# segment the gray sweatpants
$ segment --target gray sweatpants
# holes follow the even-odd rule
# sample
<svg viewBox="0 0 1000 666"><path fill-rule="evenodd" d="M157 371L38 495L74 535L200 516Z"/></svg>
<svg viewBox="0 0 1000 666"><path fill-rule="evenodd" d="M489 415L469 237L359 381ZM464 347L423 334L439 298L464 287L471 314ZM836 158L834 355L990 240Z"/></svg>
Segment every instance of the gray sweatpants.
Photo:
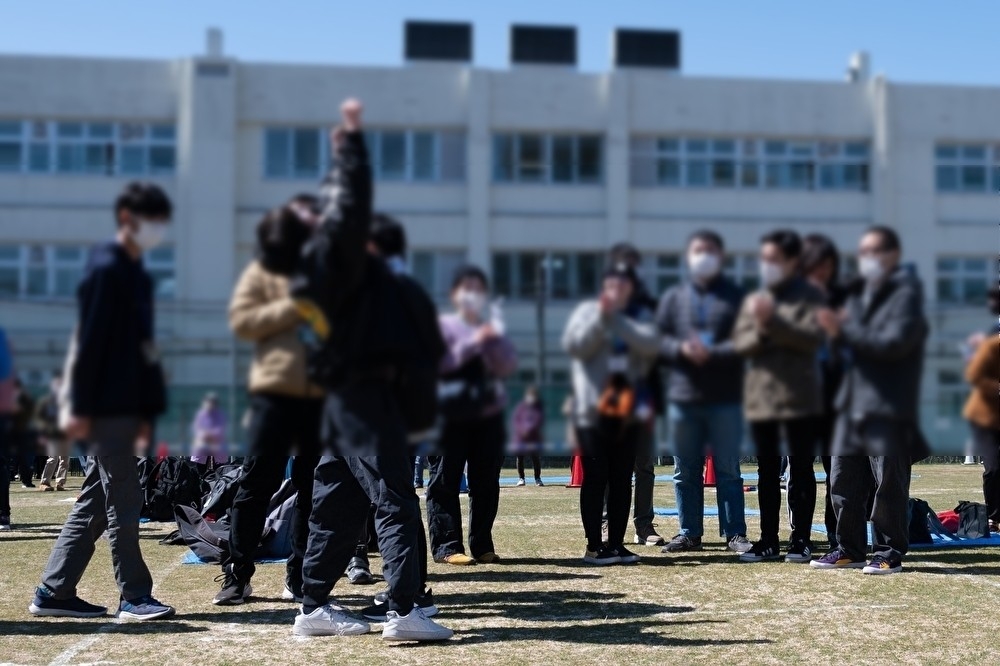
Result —
<svg viewBox="0 0 1000 666"><path fill-rule="evenodd" d="M139 418L111 418L93 420L90 439L99 454L91 457L80 494L58 538L42 576L42 584L49 588L57 599L68 599L76 596L76 588L94 553L97 541L107 530L116 580L122 597L130 602L151 594L153 581L141 554L139 536L139 520L143 502L134 452L135 442L140 426Z"/></svg>

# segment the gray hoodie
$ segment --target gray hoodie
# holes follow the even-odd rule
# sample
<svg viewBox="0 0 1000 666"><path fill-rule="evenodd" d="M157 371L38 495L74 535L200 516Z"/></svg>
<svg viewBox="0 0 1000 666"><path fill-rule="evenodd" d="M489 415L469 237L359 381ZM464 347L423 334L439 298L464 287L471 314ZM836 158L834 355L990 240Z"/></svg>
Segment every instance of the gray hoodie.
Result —
<svg viewBox="0 0 1000 666"><path fill-rule="evenodd" d="M595 424L598 402L610 376L609 362L612 356L614 339L618 338L628 346L627 378L632 382L642 381L648 374L660 353L661 339L652 322L640 322L629 318L620 313L612 315L602 315L598 301L587 301L578 306L569 319L562 338L563 349L572 357L572 377L577 425L586 427Z"/></svg>

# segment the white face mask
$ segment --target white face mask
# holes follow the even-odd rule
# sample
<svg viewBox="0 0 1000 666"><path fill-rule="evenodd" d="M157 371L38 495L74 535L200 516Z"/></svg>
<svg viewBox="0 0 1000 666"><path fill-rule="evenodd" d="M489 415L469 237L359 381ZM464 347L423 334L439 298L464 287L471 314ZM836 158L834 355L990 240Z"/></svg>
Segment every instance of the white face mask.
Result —
<svg viewBox="0 0 1000 666"><path fill-rule="evenodd" d="M138 227L131 235L135 243L144 251L149 251L162 244L165 239L167 228L165 223L155 223L141 219L136 219Z"/></svg>
<svg viewBox="0 0 1000 666"><path fill-rule="evenodd" d="M463 289L458 292L456 299L459 308L464 312L478 315L482 314L484 308L486 303L485 293Z"/></svg>
<svg viewBox="0 0 1000 666"><path fill-rule="evenodd" d="M691 274L695 279L704 280L714 277L719 273L721 263L719 258L715 253L702 252L689 255L688 262Z"/></svg>
<svg viewBox="0 0 1000 666"><path fill-rule="evenodd" d="M867 281L872 282L876 282L882 278L885 273L885 269L881 261L878 257L870 256L860 257L858 264L859 274Z"/></svg>
<svg viewBox="0 0 1000 666"><path fill-rule="evenodd" d="M762 283L767 287L773 287L782 281L785 277L784 270L781 265L773 262L761 261L759 269Z"/></svg>

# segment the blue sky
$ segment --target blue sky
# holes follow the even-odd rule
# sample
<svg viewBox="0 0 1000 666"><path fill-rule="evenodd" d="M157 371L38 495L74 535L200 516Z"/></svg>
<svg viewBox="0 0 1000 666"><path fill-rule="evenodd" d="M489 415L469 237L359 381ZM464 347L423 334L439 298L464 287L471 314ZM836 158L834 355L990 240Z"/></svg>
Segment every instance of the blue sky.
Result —
<svg viewBox="0 0 1000 666"><path fill-rule="evenodd" d="M682 31L683 72L696 75L833 80L842 78L850 52L864 48L872 53L874 72L883 72L893 81L1000 85L1000 38L1000 1L860 0L815 1L803 0L574 0L369 0L361 2L321 0L0 0L0 52L17 53L155 58L176 58L203 52L205 27L218 26L225 31L226 52L245 61L394 65L402 61L402 22L407 18L464 20L475 23L475 65L493 68L506 67L508 26L515 22L577 25L581 70L606 71L609 63L609 35L614 27L672 28Z"/></svg>

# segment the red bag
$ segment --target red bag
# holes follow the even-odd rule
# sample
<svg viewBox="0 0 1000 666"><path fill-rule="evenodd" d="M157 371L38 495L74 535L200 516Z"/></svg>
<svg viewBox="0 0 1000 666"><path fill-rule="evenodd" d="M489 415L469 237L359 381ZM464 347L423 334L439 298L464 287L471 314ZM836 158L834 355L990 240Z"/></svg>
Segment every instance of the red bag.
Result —
<svg viewBox="0 0 1000 666"><path fill-rule="evenodd" d="M958 514L954 511L945 511L937 514L938 518L946 529L953 534L957 533L960 525L960 519Z"/></svg>

